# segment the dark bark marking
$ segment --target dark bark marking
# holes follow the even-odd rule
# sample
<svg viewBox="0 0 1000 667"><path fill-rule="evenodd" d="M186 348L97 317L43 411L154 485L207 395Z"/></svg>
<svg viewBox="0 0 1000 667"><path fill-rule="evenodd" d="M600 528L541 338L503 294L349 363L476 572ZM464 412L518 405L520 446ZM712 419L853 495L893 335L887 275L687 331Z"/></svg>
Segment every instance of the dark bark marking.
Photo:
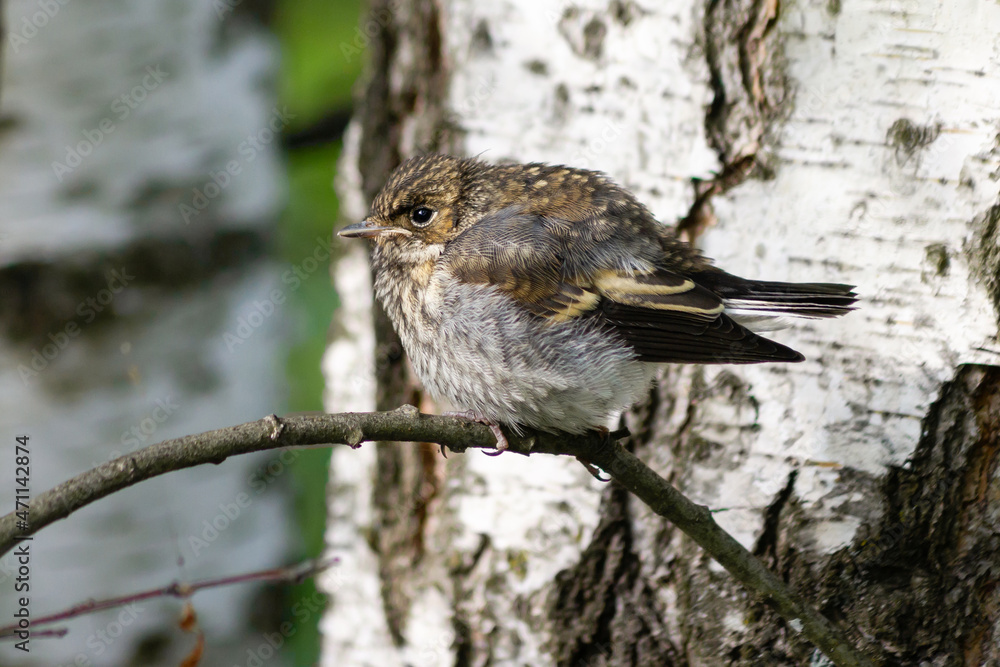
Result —
<svg viewBox="0 0 1000 667"><path fill-rule="evenodd" d="M779 492L772 503L766 509L764 515L763 529L751 553L762 559L771 569L775 569L778 564L779 552L779 529L782 512L785 508L793 494L795 482L798 475L798 470L792 470L789 474L785 485Z"/></svg>
<svg viewBox="0 0 1000 667"><path fill-rule="evenodd" d="M1000 660L1000 648L993 632L998 623L998 584L1000 580L1000 478L997 465L1000 458L1000 367L967 365L960 367L954 380L947 382L924 420L922 437L908 465L891 470L883 482L884 512L850 548L832 558L825 568L817 598L826 600L825 613L834 610L858 624L883 654L883 665L930 664L948 666L991 664Z"/></svg>
<svg viewBox="0 0 1000 667"><path fill-rule="evenodd" d="M108 251L62 256L52 261L23 261L0 268L0 334L9 339L25 343L28 348L41 348L52 343L48 336L52 332L61 331L71 322L77 322L86 337L92 326L114 322L118 317L114 302L100 310L92 309L93 319L86 322L78 311L81 304L108 286L109 277L115 272L125 278L126 289L147 288L174 290L198 286L224 272L255 266L268 255L270 240L267 234L253 230L227 232L222 230L194 239L138 239L124 247ZM120 278L113 283L116 288L123 282Z"/></svg>
<svg viewBox="0 0 1000 667"><path fill-rule="evenodd" d="M934 142L940 134L942 124L938 123L934 125L922 126L916 124L906 118L900 118L895 121L886 133L886 143L894 149L895 159L898 165L903 165L913 158L918 151Z"/></svg>
<svg viewBox="0 0 1000 667"><path fill-rule="evenodd" d="M612 483L602 497L601 519L592 539L576 565L558 574L550 603L554 662L561 667L628 665L658 665L666 667L686 664L669 638L653 588L640 574L640 564L634 551L629 511L630 498L626 490Z"/></svg>
<svg viewBox="0 0 1000 667"><path fill-rule="evenodd" d="M976 276L985 286L992 300L998 324L1000 324L1000 203L991 207L973 221L973 227L977 230L975 239L968 251L969 259Z"/></svg>
<svg viewBox="0 0 1000 667"><path fill-rule="evenodd" d="M703 30L703 46L713 98L705 116L705 129L708 140L717 153L722 167L720 173L709 181L693 178L694 201L687 214L676 227L689 241L694 241L704 229L715 222L710 199L736 186L752 176L770 178L773 168L765 151L765 138L772 125L787 112L782 104L790 87L784 76L780 43L773 29L778 19L779 3L775 0L707 0L705 7Z"/></svg>

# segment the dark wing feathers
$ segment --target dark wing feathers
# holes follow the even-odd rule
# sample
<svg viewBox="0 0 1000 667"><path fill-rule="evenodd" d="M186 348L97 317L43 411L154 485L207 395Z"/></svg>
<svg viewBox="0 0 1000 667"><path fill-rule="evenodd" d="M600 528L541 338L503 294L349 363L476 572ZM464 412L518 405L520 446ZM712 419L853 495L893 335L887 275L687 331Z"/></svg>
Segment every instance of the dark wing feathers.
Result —
<svg viewBox="0 0 1000 667"><path fill-rule="evenodd" d="M796 362L805 359L798 352L753 333L723 313L718 314L714 319L678 312L651 311L608 301L602 304L605 318L644 361L667 363L758 363L766 361Z"/></svg>
<svg viewBox="0 0 1000 667"><path fill-rule="evenodd" d="M800 361L804 358L795 351L754 334L724 313L724 298L695 280L646 261L645 269L629 270L622 268L635 264L636 255L652 258L663 257L656 237L645 239L653 250L625 248L617 258L606 245L579 244L572 225L507 209L468 228L449 243L441 259L455 278L466 283L494 285L522 304L530 313L557 323L578 317L596 317L623 339L643 361L685 363L756 363L768 361ZM565 256L574 252L574 265L589 264L590 271L569 273ZM592 259L579 256L592 250Z"/></svg>

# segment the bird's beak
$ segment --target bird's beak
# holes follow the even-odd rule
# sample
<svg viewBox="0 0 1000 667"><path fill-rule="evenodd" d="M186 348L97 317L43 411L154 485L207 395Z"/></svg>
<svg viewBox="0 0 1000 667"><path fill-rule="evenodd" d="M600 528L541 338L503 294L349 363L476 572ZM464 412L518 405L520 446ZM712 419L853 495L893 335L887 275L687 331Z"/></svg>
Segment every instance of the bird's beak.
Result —
<svg viewBox="0 0 1000 667"><path fill-rule="evenodd" d="M407 230L396 227L380 226L368 219L362 221L348 226L338 231L338 236L349 238L372 238L384 235L402 234L408 236L413 235Z"/></svg>

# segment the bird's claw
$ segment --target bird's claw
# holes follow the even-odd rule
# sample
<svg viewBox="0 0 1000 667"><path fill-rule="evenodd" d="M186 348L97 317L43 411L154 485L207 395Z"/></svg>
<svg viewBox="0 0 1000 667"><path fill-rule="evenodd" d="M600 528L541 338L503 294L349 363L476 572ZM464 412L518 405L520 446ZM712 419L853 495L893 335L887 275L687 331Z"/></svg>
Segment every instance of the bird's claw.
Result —
<svg viewBox="0 0 1000 667"><path fill-rule="evenodd" d="M494 452L484 452L490 456L498 456L509 449L509 443L506 437L503 433L499 425L491 422L485 421L486 425L488 425L496 438L497 444Z"/></svg>
<svg viewBox="0 0 1000 667"><path fill-rule="evenodd" d="M508 440L498 424L472 411L456 412L445 412L443 416L457 417L466 419L481 424L487 425L495 436L497 444L493 452L483 451L487 456L497 456L508 450L510 446Z"/></svg>

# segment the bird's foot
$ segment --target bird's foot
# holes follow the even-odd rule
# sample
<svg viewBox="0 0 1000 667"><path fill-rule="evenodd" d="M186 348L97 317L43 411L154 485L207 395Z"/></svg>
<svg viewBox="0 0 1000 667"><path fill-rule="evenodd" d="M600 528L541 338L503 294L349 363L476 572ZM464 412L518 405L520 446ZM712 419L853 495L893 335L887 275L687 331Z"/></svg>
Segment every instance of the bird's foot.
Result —
<svg viewBox="0 0 1000 667"><path fill-rule="evenodd" d="M509 443L506 437L497 423L472 411L454 411L450 412L445 412L443 416L458 417L486 425L491 429L496 439L497 444L494 452L483 452L490 456L497 456L509 449Z"/></svg>

